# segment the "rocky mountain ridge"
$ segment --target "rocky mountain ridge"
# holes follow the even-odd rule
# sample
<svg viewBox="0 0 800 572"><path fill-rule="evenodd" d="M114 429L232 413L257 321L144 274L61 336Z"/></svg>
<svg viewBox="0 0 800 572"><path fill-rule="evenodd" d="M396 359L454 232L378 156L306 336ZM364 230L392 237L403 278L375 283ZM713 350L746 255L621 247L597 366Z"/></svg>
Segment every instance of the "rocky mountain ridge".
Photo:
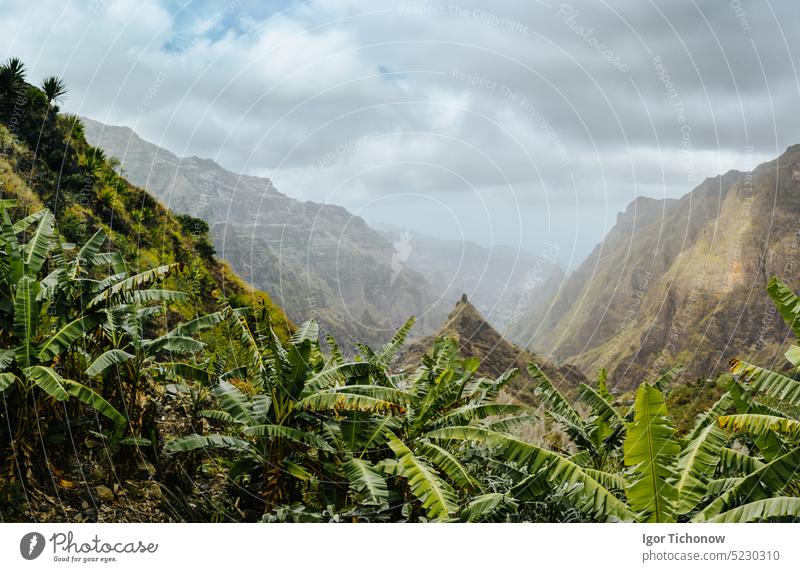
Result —
<svg viewBox="0 0 800 572"><path fill-rule="evenodd" d="M147 189L173 211L206 220L217 253L231 264L237 273L256 287L267 291L292 319L301 322L312 317L319 322L323 331L332 333L345 349L357 343L382 344L411 315L417 316L416 336L433 330L447 312L437 306L438 298L426 278L408 267L398 273L393 270L393 259L397 254L392 244L360 218L340 206L296 200L277 191L269 179L233 173L211 160L194 157L183 158L144 140L127 127L109 126L84 118L87 139L120 161L123 174L135 184Z"/></svg>
<svg viewBox="0 0 800 572"><path fill-rule="evenodd" d="M530 311L510 339L579 366L585 373L607 366L612 381L627 388L671 365L684 365L686 378L714 376L724 371L731 357L782 364L782 348L787 332L764 292L768 279L774 274L796 287L800 278L800 267L797 263L798 231L800 220L800 146L793 146L775 160L761 165L751 172L733 171L708 179L679 200L636 199L619 217L615 226L551 299Z"/></svg>

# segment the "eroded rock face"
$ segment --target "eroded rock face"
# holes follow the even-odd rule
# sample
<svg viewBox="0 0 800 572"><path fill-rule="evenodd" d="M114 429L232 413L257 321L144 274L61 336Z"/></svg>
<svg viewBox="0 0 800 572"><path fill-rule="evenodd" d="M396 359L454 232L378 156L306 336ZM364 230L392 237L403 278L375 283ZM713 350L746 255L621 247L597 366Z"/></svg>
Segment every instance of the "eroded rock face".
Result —
<svg viewBox="0 0 800 572"><path fill-rule="evenodd" d="M800 285L800 212L800 146L792 146L776 160L759 166L751 173L733 171L707 180L680 200L637 199L619 217L616 225L550 301L531 311L511 339L528 342L536 349L561 358L569 357L587 373L605 365L612 381L627 388L671 365L684 365L686 378L714 376L726 370L728 360L733 356L782 367L781 349L788 332L766 296L765 287L771 275L776 275L797 289Z"/></svg>
<svg viewBox="0 0 800 572"><path fill-rule="evenodd" d="M196 157L182 158L143 140L128 128L107 126L84 118L87 140L120 160L124 175L135 184L147 189L172 210L206 220L218 255L230 262L236 272L255 286L268 292L293 321L300 322L312 318L319 320L323 333L331 332L345 350L357 342L372 344L384 343L411 314L418 316L417 335L427 333L440 323L447 310L437 308L437 297L425 277L407 266L399 272L392 265L397 250L382 234L372 229L359 217L338 206L295 200L277 191L269 179L236 174L225 169L213 161Z"/></svg>

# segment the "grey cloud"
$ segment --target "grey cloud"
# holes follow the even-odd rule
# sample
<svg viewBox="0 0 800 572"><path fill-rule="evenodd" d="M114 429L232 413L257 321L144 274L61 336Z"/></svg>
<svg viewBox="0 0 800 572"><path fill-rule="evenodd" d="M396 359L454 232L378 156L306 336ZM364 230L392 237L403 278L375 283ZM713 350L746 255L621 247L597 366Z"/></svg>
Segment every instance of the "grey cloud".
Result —
<svg viewBox="0 0 800 572"><path fill-rule="evenodd" d="M543 209L551 208L563 243L577 242L569 256L587 252L634 195L678 196L721 168L749 168L800 140L800 120L795 112L800 94L794 62L800 60L798 40L791 27L800 9L795 1L742 1L739 13L732 2L611 0L540 3L511 1L446 3L315 0L268 19L252 19L247 2L238 6L236 30L213 38L190 34L178 53L164 48L172 38L188 36L155 0L122 2L92 13L87 3L63 8L56 2L34 2L30 17L41 24L36 30L25 24L28 3L6 3L0 29L5 54L25 57L33 76L62 73L71 87L67 110L135 128L142 136L183 155L212 156L231 169L274 177L279 190L314 200L340 201L352 211L410 190L450 206L476 240L486 233L469 228L482 223L464 205L479 208L478 194L492 197L499 217L524 217L523 239L532 251L545 234L537 225ZM376 217L392 215L394 223L435 234L436 219L418 215L411 202L388 209L366 208ZM496 241L517 243L519 231L497 225ZM652 58L658 56L676 94L672 98ZM684 125L689 125L692 161L684 157ZM682 121L674 105L678 100L684 105ZM356 147L340 154L337 148L360 142Z"/></svg>

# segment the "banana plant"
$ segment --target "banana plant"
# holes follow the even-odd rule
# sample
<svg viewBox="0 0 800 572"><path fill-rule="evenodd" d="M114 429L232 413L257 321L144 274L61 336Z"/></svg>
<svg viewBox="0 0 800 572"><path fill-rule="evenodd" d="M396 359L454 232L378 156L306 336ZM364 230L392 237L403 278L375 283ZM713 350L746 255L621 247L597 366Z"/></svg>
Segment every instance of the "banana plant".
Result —
<svg viewBox="0 0 800 572"><path fill-rule="evenodd" d="M379 470L392 480L401 494L399 500L411 506L411 511L430 520L457 520L463 507L485 494L494 494L481 479L466 449L457 442L444 442L438 435L448 428L468 426L485 430L510 431L533 419L533 412L527 407L516 404L500 404L495 401L500 392L516 375L516 370L510 370L495 380L478 374L479 361L459 356L457 344L452 339L444 338L435 341L430 355L424 356L422 366L411 374L392 379L394 384L404 388L403 401L406 408L389 423L382 419L365 424L360 420L361 435L351 437L351 447L362 455L367 454L370 447L388 447L394 457L385 457L378 462ZM463 518L474 520L489 519L498 505L477 502ZM478 508L484 508L489 512L482 514Z"/></svg>
<svg viewBox="0 0 800 572"><path fill-rule="evenodd" d="M635 406L636 418L628 428L625 442L626 464L630 465L626 495L639 520L669 522L676 519L697 522L748 522L779 519L796 519L799 515L797 498L800 488L797 469L800 464L800 422L793 413L800 402L800 383L788 376L734 359L731 363L733 378L726 393L705 412L698 415L694 426L680 441L675 438L661 393L655 388L644 385L639 388ZM800 336L800 301L784 283L772 278L767 289L780 313L794 332ZM792 346L785 356L796 368L800 365L800 348Z"/></svg>
<svg viewBox="0 0 800 572"><path fill-rule="evenodd" d="M477 375L478 360L460 358L457 345L450 339L435 340L431 354L423 357L421 367L411 373L391 374L386 370L414 324L409 319L388 343L376 351L359 345L359 361L344 364L335 342L331 344L333 357L311 385L318 393L304 398L304 403L319 412L318 405L331 402L335 395L355 395L385 401L389 406L334 411L334 418L324 422L325 432L340 461L349 484L347 502L374 507L367 516L362 509L358 517L415 520L490 520L503 518L515 500L509 496L498 495L478 477L480 465L458 444L452 448L437 442L430 436L444 428L468 424L501 431L518 427L532 418L530 408L515 404L498 404L493 401L517 372L511 371L496 380Z"/></svg>
<svg viewBox="0 0 800 572"><path fill-rule="evenodd" d="M584 449L575 457L522 440L506 431L507 427L454 424L436 429L426 436L433 441L446 446L477 444L487 448L483 454L495 463L499 461L519 472L513 478L514 484L506 494L519 506L548 499L562 497L589 519L596 520L633 521L636 515L621 497L625 483L624 479L616 474L596 468L592 458L597 457L603 444L596 429L596 417L592 415L589 421L585 420L562 393L552 383L535 363L528 366L529 375L537 382L536 394L546 408L546 415L564 427L568 434Z"/></svg>
<svg viewBox="0 0 800 572"><path fill-rule="evenodd" d="M54 224L54 216L47 210L39 211L13 224L7 209L15 204L5 200L0 206L2 213L2 232L0 236L0 247L5 255L0 263L0 289L2 296L0 307L0 390L6 402L6 414L13 426L10 444L19 468L22 458L27 467L24 473L28 478L32 477L30 449L33 428L37 425L33 421L42 405L39 400L42 395L54 401L66 401L73 397L110 419L116 433L124 427L126 420L122 414L90 387L80 382L74 366L77 342L95 329L101 318L101 313L83 308L74 309L69 316L63 316L55 302L59 295L58 282L50 275L42 276L49 265L63 264L65 259L51 256L54 249L63 253Z"/></svg>
<svg viewBox="0 0 800 572"><path fill-rule="evenodd" d="M111 436L118 440L129 426L130 411L124 399L115 401L109 384L95 385L93 378L112 362L120 363L128 348L119 344L109 346L109 341L118 342L126 336L137 339L133 344L139 349L139 367L131 375L128 383L137 384L147 360L157 351L199 349L196 343L189 349L189 331L196 325L191 322L159 338L148 340L143 337L142 320L159 312L143 304L183 299L183 293L155 288L157 281L181 269L176 264L130 275L118 254L102 250L108 239L101 229L79 248L63 243L57 231L52 213L43 209L12 223L9 213L14 201L2 201L0 205L2 217L0 248L4 253L0 263L0 391L3 395L10 427L10 444L18 462L22 457L30 467L30 444L37 424L30 421L48 407L53 418L59 416L55 403L74 399L111 421ZM112 402L121 404L124 414Z"/></svg>
<svg viewBox="0 0 800 572"><path fill-rule="evenodd" d="M167 450L174 453L205 449L226 450L235 460L229 475L233 479L257 483L268 512L314 496L321 507L331 504L357 519L386 520L405 512L405 519L451 520L458 518L461 508L469 505L468 519L499 518L514 500L487 497L484 502L475 502L485 491L478 477L454 453L427 436L431 432L454 425L476 422L498 429L516 426L531 412L522 406L491 403L514 372L494 381L476 375L477 361L459 359L454 342L439 340L421 368L411 374L390 374L387 369L414 322L409 320L387 344L376 350L361 345L356 360L345 362L334 340L328 339L332 357L325 359L318 342L318 326L313 322L303 323L285 348L268 327L260 334L253 333L245 316L226 306L223 311L232 338L238 340L243 363L234 379L229 371L212 382L219 409L203 412L208 419L224 428L223 432L190 435L168 443ZM183 372L199 381L211 372Z"/></svg>
<svg viewBox="0 0 800 572"><path fill-rule="evenodd" d="M606 371L602 368L598 373L595 388L585 383L579 384L577 393L578 399L589 407L589 413L583 416L574 405L552 383L536 364L529 364L528 368L529 374L537 385L535 393L545 407L545 415L562 427L578 450L569 459L585 468L597 471L599 476L620 471L623 466L623 444L629 424L634 419L635 407L632 406L623 411L615 403L615 399L608 389ZM680 366L668 370L655 380L653 386L661 391L668 387L681 371Z"/></svg>
<svg viewBox="0 0 800 572"><path fill-rule="evenodd" d="M673 522L677 520L702 519L697 512L723 492L717 479L719 459L730 439L716 423L718 416L732 408L734 401L727 393L708 411L698 417L692 430L680 440L676 434L668 415L663 391L679 370L670 370L651 384L643 382L638 388L634 404L624 413L617 409L609 392L603 372L599 375L596 389L585 385L579 386L579 397L592 408L584 417L535 365L531 364L528 371L538 382L537 394L547 409L547 415L562 426L578 448L578 452L568 457L553 451L538 451L533 444L514 443L493 435L484 437L504 444L505 451L518 451L518 455L528 455L536 469L512 489L517 501L561 491L587 517L593 520L617 520L649 522Z"/></svg>
<svg viewBox="0 0 800 572"><path fill-rule="evenodd" d="M203 316L182 324L159 336L150 336L152 322L161 315L163 309L158 306L144 306L139 302L117 304L105 310L105 318L100 324L96 340L100 348L107 348L94 358L85 370L86 377L99 379L105 387L116 387L119 400L123 403L129 420L128 428L134 438L139 438L143 429L142 410L142 399L155 397L151 381L160 376L163 368L162 356L176 357L201 352L206 345L193 336L217 324L222 319L218 312ZM167 299L176 299L171 293Z"/></svg>
<svg viewBox="0 0 800 572"><path fill-rule="evenodd" d="M628 425L627 434L624 444L626 466L631 467L626 494L630 506L638 515L638 520L646 522L673 522L678 492L672 481L676 471L675 459L680 452L680 446L674 437L674 430L667 416L667 410L662 392L657 388L643 382L638 388L634 408L635 412L633 422Z"/></svg>
<svg viewBox="0 0 800 572"><path fill-rule="evenodd" d="M737 450L725 449L719 463L719 472L724 476L711 485L722 493L696 515L695 520L718 522L748 522L779 519L797 519L800 515L800 508L797 497L800 493L800 480L796 471L800 465L800 418L796 415L800 404L800 383L793 378L800 367L800 346L792 345L785 355L793 370L784 374L735 359L731 360L731 372L734 378L728 396L735 406L736 413L719 415L716 426L730 437L738 437L741 448ZM767 291L780 314L796 337L800 339L800 300L786 284L773 277L768 284Z"/></svg>
<svg viewBox="0 0 800 572"><path fill-rule="evenodd" d="M588 417L584 417L549 379L536 364L531 363L528 367L529 374L536 385L535 394L546 408L545 412L547 417L562 427L580 451L571 460L585 467L600 471L607 471L619 465L621 438L624 434L625 420L612 403L613 399L608 391L605 371L601 370L598 375L596 389L582 382L579 387L579 397L592 408Z"/></svg>
<svg viewBox="0 0 800 572"><path fill-rule="evenodd" d="M755 444L746 452L732 448L746 428L736 424L757 414L724 415L728 411L742 406L738 382L734 382L729 390L707 411L698 415L693 429L681 439L676 438L661 391L644 383L637 392L634 421L629 425L625 442L625 459L628 466L626 496L639 521L656 522L690 521L695 522L736 522L798 516L790 512L797 503L784 500L787 493L795 494L798 490L796 470L800 462L800 449L796 443L789 443L773 457L766 459ZM757 424L751 429L754 436L761 429L766 436L769 430Z"/></svg>
<svg viewBox="0 0 800 572"><path fill-rule="evenodd" d="M219 408L202 412L205 417L223 428L222 432L203 434L196 433L172 440L166 447L167 452L175 453L205 449L226 450L238 456L228 476L235 481L246 478L264 499L267 511L296 499L306 481L345 480L343 463L333 458L335 448L324 421L330 416L340 417L349 413L379 413L402 409L389 389L367 383L374 366L366 362L336 363L325 361L319 346L317 324L312 321L303 323L285 347L266 320L263 330L253 330L243 312L234 309L225 303L220 313L230 339L238 341L236 356L240 361L220 375L200 369L175 371L186 379L196 381L209 376ZM357 462L347 466L353 476L358 468Z"/></svg>

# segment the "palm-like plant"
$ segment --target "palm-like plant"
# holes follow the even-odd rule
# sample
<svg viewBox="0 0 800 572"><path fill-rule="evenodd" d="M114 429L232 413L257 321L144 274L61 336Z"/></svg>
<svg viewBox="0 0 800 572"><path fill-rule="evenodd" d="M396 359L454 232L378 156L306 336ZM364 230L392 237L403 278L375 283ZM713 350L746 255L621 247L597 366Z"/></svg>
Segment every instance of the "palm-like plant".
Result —
<svg viewBox="0 0 800 572"><path fill-rule="evenodd" d="M24 82L26 71L25 63L19 58L11 57L2 65L3 69L8 71L15 80L19 82Z"/></svg>
<svg viewBox="0 0 800 572"><path fill-rule="evenodd" d="M66 95L67 91L65 82L60 78L56 76L49 76L43 80L41 88L47 99L48 104L50 104Z"/></svg>
<svg viewBox="0 0 800 572"><path fill-rule="evenodd" d="M107 158L105 152L99 148L90 146L83 155L82 160L83 165L91 175L97 177L107 167Z"/></svg>
<svg viewBox="0 0 800 572"><path fill-rule="evenodd" d="M2 102L7 105L12 101L24 85L25 75L26 71L24 63L18 58L9 58L4 64L0 65L0 93L7 102Z"/></svg>

